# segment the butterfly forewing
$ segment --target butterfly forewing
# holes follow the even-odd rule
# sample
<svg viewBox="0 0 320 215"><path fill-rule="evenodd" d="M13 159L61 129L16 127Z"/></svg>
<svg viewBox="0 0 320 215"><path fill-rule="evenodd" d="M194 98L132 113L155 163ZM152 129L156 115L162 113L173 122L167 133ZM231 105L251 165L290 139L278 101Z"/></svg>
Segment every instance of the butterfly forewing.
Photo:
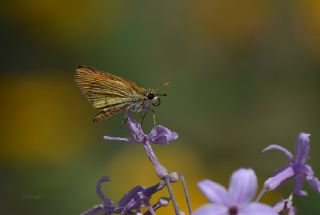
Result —
<svg viewBox="0 0 320 215"><path fill-rule="evenodd" d="M94 107L102 111L98 114L95 119L97 121L103 119L108 118L124 110L131 102L135 102L136 100L143 99L144 95L145 89L140 87L136 84L130 81L115 75L108 73L106 73L94 68L85 66L79 66L76 71L76 81L82 91L92 103Z"/></svg>

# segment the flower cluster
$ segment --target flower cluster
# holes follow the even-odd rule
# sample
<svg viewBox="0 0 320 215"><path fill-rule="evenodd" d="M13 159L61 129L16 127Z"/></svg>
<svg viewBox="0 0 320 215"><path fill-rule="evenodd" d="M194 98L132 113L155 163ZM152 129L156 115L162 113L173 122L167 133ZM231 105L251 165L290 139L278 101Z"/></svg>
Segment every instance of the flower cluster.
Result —
<svg viewBox="0 0 320 215"><path fill-rule="evenodd" d="M162 182L150 187L137 186L128 191L120 200L117 204L113 204L113 201L104 195L102 191L102 183L110 181L110 179L106 176L100 178L97 184L96 191L99 197L103 204L94 206L94 207L82 213L81 215L97 215L102 213L105 215L110 215L114 213L123 215L128 214L135 214L140 213L141 209L148 207L148 211L143 214L147 215L151 214L155 214L155 211L161 207L167 206L169 202L170 198L165 197L161 197L155 205L151 205L150 200L153 194L154 194L162 189L166 186L164 182Z"/></svg>
<svg viewBox="0 0 320 215"><path fill-rule="evenodd" d="M169 173L165 167L161 165L153 151L150 143L156 144L167 145L178 138L178 134L163 126L157 125L151 129L150 133L146 134L143 130L140 123L136 121L129 115L126 121L126 126L131 136L129 137L117 137L105 136L104 139L110 141L119 141L134 144L138 144L143 145L148 157L153 165L156 173L162 181L150 187L136 186L130 190L116 203L104 195L101 188L103 183L111 180L105 176L100 178L97 184L96 191L102 203L94 206L81 214L84 215L95 215L100 214L109 215L114 214L129 215L134 214L155 215L158 209L168 205L170 200L173 203L176 215L180 215L180 210L174 198L172 189L170 184L179 180L183 183L189 210L189 214L200 215L276 215L281 214L296 215L296 209L293 205L293 195L306 197L307 193L301 189L305 180L312 188L320 194L320 180L315 176L311 167L307 162L309 158L310 142L310 134L304 133L299 133L295 147L295 157L290 151L279 145L270 145L262 151L277 150L283 153L289 158L290 162L282 167L271 177L266 180L263 187L258 196L254 199L258 186L257 177L253 169L247 168L241 168L234 172L231 177L228 190L218 183L207 179L198 183L199 188L211 202L200 207L192 212L191 205L185 182L183 176L175 172ZM267 192L277 189L283 184L290 179L294 179L295 183L292 193L289 198L281 200L273 206L259 202L262 196ZM171 197L160 197L156 203L152 204L151 199L153 195L164 188L166 186ZM141 214L142 208L145 212Z"/></svg>
<svg viewBox="0 0 320 215"><path fill-rule="evenodd" d="M180 211L174 198L172 189L170 183L176 182L180 179L183 184L189 211L191 212L191 205L186 185L182 175L175 172L169 173L165 167L161 165L152 149L150 143L165 145L170 143L178 138L178 134L163 126L159 125L154 126L149 134L145 134L140 123L135 120L129 115L126 119L126 126L131 136L126 138L118 137L105 136L104 139L110 141L119 141L134 144L139 144L143 145L149 158L152 163L157 174L162 181L156 185L146 188L141 186L137 186L128 191L124 196L117 204L113 204L113 201L105 196L102 191L101 187L101 183L109 181L109 177L102 177L98 182L96 192L103 204L97 205L90 209L82 213L82 215L95 215L101 213L108 215L115 213L118 213L122 215L131 214L139 214L142 208L149 208L144 214L147 215L154 215L156 210L164 206L168 206L170 199L174 205L176 214L179 215ZM153 206L150 202L152 195L160 190L167 186L171 198L165 197L161 197Z"/></svg>
<svg viewBox="0 0 320 215"><path fill-rule="evenodd" d="M281 151L290 159L290 163L281 168L277 171L275 175L267 179L264 183L264 187L255 201L252 202L254 196L257 188L257 179L253 169L240 169L232 174L228 191L222 186L215 182L208 180L201 181L198 185L200 189L204 194L212 203L204 205L197 209L194 213L194 215L272 215L282 214L295 215L296 210L292 202L292 195L287 199L282 200L272 207L258 202L265 192L274 190L280 187L281 184L292 178L295 179L295 185L293 190L293 194L299 196L305 196L308 194L301 189L305 179L313 189L319 193L320 193L320 183L317 177L315 177L312 168L305 162L309 159L310 139L309 140L310 135L305 133L300 133L295 146L296 156L283 147L278 145L271 145L265 148L263 152L273 149Z"/></svg>

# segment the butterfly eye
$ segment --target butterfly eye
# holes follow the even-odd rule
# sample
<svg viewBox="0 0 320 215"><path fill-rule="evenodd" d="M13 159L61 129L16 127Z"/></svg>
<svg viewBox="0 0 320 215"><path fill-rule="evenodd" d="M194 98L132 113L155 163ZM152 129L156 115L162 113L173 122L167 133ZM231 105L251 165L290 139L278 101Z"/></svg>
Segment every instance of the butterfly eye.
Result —
<svg viewBox="0 0 320 215"><path fill-rule="evenodd" d="M152 105L155 106L159 106L161 102L160 98L156 96L157 97L154 97L151 101Z"/></svg>
<svg viewBox="0 0 320 215"><path fill-rule="evenodd" d="M154 92L148 92L147 94L147 98L150 100L152 100L155 96Z"/></svg>

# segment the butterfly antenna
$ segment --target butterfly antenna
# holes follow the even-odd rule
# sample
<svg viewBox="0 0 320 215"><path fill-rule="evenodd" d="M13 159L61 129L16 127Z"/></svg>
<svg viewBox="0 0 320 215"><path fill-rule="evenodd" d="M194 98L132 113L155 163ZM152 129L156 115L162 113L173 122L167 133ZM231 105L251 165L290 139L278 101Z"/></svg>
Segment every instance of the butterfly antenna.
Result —
<svg viewBox="0 0 320 215"><path fill-rule="evenodd" d="M141 126L142 126L144 119L148 111L148 110L141 112L140 118L140 122Z"/></svg>
<svg viewBox="0 0 320 215"><path fill-rule="evenodd" d="M170 83L170 81L165 81L167 82L163 83L163 87L167 87Z"/></svg>
<svg viewBox="0 0 320 215"><path fill-rule="evenodd" d="M162 87L167 87L170 83L171 82L167 81L163 83ZM158 95L160 96L167 96L167 94L165 93L161 94Z"/></svg>

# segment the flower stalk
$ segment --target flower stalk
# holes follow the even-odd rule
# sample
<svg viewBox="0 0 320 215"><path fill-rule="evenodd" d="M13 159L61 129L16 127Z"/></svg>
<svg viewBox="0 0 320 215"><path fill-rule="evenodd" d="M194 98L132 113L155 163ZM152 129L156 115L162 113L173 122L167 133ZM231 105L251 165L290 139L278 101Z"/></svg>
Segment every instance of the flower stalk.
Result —
<svg viewBox="0 0 320 215"><path fill-rule="evenodd" d="M172 188L170 183L175 183L181 179L183 186L190 215L192 214L190 199L185 181L182 175L175 172L169 173L167 169L160 163L157 157L152 148L150 143L158 144L162 145L166 145L178 138L178 134L161 125L157 125L151 130L149 134L145 134L142 129L141 124L136 121L130 116L128 116L126 122L126 126L131 135L131 137L124 138L120 137L115 137L105 136L104 139L111 141L118 141L130 143L135 144L141 144L143 145L147 155L153 166L157 175L166 185L172 202L175 210L176 215L180 215L180 210L174 196Z"/></svg>
<svg viewBox="0 0 320 215"><path fill-rule="evenodd" d="M169 174L167 170L159 161L150 144L149 141L145 141L143 144L148 157L152 163L159 178L165 182L170 196L171 200L173 204L176 215L180 215L180 211L177 203L174 197L173 191L171 186L171 182Z"/></svg>
<svg viewBox="0 0 320 215"><path fill-rule="evenodd" d="M145 141L143 144L146 152L149 159L153 165L156 173L159 178L163 180L169 174L167 170L159 161L150 144L149 141Z"/></svg>

